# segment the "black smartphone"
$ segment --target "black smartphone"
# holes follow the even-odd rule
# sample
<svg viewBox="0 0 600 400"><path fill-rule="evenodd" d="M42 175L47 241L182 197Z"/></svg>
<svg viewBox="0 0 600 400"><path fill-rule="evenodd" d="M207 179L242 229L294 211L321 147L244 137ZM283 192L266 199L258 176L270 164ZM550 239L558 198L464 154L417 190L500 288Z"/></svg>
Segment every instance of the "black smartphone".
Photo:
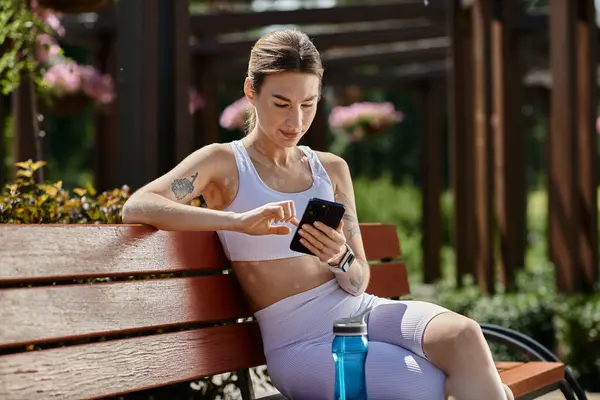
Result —
<svg viewBox="0 0 600 400"><path fill-rule="evenodd" d="M305 224L312 224L318 221L334 229L337 229L345 212L345 207L343 204L318 198L311 198L308 202L307 206L290 244L290 249L294 251L311 255L315 255L310 250L300 243L301 236L299 235L298 230Z"/></svg>

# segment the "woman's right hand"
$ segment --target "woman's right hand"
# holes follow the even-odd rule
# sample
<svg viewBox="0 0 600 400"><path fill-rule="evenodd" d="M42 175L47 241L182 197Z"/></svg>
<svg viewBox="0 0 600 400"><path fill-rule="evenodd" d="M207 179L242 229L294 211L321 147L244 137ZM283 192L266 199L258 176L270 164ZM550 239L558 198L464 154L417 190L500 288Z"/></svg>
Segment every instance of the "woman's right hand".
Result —
<svg viewBox="0 0 600 400"><path fill-rule="evenodd" d="M284 225L277 225L275 223L288 222L298 227L299 222L296 216L294 201L284 201L282 202L269 203L258 208L239 214L238 221L238 231L251 235L267 235L272 234L285 235L291 233L291 227Z"/></svg>

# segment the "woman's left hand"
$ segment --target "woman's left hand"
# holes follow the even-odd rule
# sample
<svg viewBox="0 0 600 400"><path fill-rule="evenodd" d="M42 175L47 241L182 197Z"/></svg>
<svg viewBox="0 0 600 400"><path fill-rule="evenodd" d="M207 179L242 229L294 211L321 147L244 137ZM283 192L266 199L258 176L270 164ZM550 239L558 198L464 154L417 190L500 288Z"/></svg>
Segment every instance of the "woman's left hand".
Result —
<svg viewBox="0 0 600 400"><path fill-rule="evenodd" d="M342 232L343 224L343 220L336 230L324 224L316 221L313 225L305 224L300 227L299 232L301 238L300 242L317 256L323 262L335 265L346 252L346 238Z"/></svg>

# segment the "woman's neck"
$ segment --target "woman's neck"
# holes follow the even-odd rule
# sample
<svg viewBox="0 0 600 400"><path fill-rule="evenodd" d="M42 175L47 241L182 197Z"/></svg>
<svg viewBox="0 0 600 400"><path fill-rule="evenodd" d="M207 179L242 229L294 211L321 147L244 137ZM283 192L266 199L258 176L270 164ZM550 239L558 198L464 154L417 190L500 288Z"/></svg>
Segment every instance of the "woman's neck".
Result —
<svg viewBox="0 0 600 400"><path fill-rule="evenodd" d="M255 151L267 159L278 167L283 167L287 166L295 161L297 157L297 151L296 146L292 147L286 147L279 145L271 140L257 129L255 129L242 140L245 142L248 147L252 147L254 151Z"/></svg>

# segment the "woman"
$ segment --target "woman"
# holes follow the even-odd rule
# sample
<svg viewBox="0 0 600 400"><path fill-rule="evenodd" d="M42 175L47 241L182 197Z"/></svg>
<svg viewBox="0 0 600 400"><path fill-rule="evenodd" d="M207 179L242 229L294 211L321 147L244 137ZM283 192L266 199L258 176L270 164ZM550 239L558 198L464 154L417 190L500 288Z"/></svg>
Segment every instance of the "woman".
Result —
<svg viewBox="0 0 600 400"><path fill-rule="evenodd" d="M501 400L514 398L502 384L479 326L473 321L436 305L417 301L395 301L377 298L364 292L369 282L369 272L356 215L352 181L348 166L342 158L326 152L316 152L298 143L313 121L320 96L323 71L319 53L306 35L296 30L286 29L269 33L259 39L251 52L244 92L251 105L249 132L242 140L205 146L190 155L172 170L134 193L123 208L124 223L143 223L165 230L196 230L217 231L227 255L254 311L261 330L269 373L277 389L291 399L333 399L335 373L331 349L333 321L374 307L368 317L369 349L366 366L369 399L431 400L453 398L460 400ZM316 256L292 252L288 245L310 196L344 203L347 211L338 230L318 225L301 227L302 241ZM208 208L192 207L186 204L202 193ZM182 178L192 182L188 190L172 183ZM349 254L355 254L355 262L349 263Z"/></svg>

